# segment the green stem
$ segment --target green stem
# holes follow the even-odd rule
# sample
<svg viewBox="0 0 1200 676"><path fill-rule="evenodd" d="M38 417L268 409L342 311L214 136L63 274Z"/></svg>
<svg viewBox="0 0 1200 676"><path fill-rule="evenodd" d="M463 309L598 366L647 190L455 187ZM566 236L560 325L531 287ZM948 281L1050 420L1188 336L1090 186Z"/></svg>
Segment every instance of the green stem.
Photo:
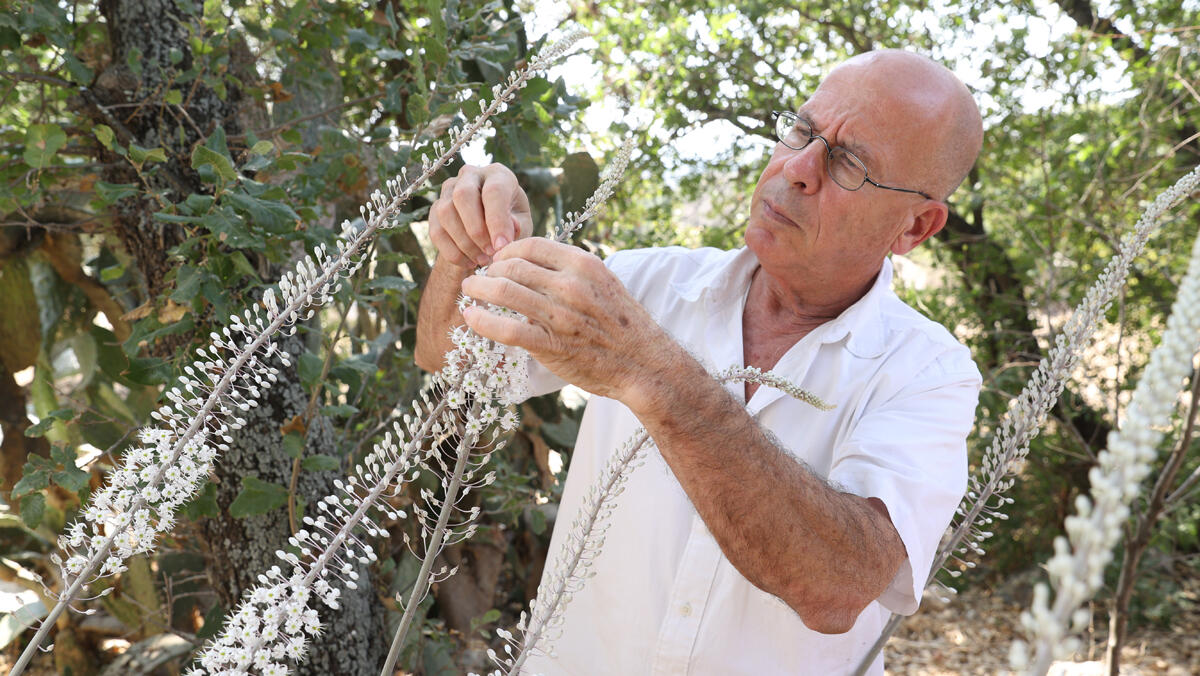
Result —
<svg viewBox="0 0 1200 676"><path fill-rule="evenodd" d="M428 590L430 573L434 562L442 547L451 513L457 501L466 465L477 437L473 435L463 435L456 451L457 457L450 483L447 488L432 539L427 548L421 568L407 601L404 614L394 636L380 676L391 676L394 672L394 666L399 657L400 650L414 617L416 609L420 604ZM479 415L480 404L476 403L472 408L471 417Z"/></svg>

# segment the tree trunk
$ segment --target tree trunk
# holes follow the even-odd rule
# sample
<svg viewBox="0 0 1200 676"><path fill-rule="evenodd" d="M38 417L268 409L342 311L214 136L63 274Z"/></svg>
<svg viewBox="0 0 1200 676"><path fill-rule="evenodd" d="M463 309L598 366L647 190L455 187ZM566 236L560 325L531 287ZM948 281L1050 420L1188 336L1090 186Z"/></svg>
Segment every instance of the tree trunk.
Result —
<svg viewBox="0 0 1200 676"><path fill-rule="evenodd" d="M227 509L242 487L241 477L251 476L283 486L289 485L293 460L284 449L281 426L296 416L303 416L310 396L300 384L293 369L281 369L281 378L263 397L259 405L244 416L249 424L234 435L234 445L217 461L217 500L219 515L200 522L201 539L208 550L208 574L227 612L235 607L243 593L258 584L257 576L279 562L274 552L284 546L290 533L287 510L282 508L263 514L235 520ZM375 595L371 578L365 566L359 566L359 590L343 590L340 610L331 611L317 603L326 632L311 644L308 662L298 665L295 673L319 675L376 675L385 642L382 621L382 606ZM336 471L300 472L296 493L310 509L318 500L335 492ZM333 430L320 416L308 428L306 454L329 450L333 445ZM295 356L304 348L298 335L282 339L279 346Z"/></svg>
<svg viewBox="0 0 1200 676"><path fill-rule="evenodd" d="M189 83L184 106L167 105L163 98L177 74L192 66L188 37L205 32L197 23L201 5L183 0L102 0L100 6L109 30L112 64L98 76L93 87L83 92L83 113L113 129L120 144L164 149L169 160L141 176L127 163L105 170L104 181L135 184L150 190L120 202L113 210L115 231L135 261L143 278L147 298L153 302L170 288L168 274L175 263L166 252L186 236L179 227L153 220L152 213L193 193L210 192L190 165L191 150L220 126L229 137L243 133L241 121L253 116L255 103L242 95L231 78L226 80L227 93L223 97L202 83ZM197 524L208 558L210 580L226 610L235 607L242 593L256 584L257 576L279 562L273 553L282 547L290 533L286 508L239 520L228 516L228 506L242 489L241 478L250 475L285 486L289 485L294 460L284 451L281 426L306 409L308 397L293 368L281 370L281 378L246 416L249 424L235 435L235 443L217 462L215 476L220 515ZM293 674L374 674L380 659L382 609L367 570L363 568L358 590L343 590L339 612L321 612L327 632L311 644L308 658ZM334 491L334 472L301 473L296 493L308 506ZM174 335L146 347L149 354L170 358L192 343L192 335ZM310 425L308 447L327 451L332 445L332 432L320 417ZM296 355L303 348L296 336L283 339L281 347ZM241 82L254 73L238 73Z"/></svg>

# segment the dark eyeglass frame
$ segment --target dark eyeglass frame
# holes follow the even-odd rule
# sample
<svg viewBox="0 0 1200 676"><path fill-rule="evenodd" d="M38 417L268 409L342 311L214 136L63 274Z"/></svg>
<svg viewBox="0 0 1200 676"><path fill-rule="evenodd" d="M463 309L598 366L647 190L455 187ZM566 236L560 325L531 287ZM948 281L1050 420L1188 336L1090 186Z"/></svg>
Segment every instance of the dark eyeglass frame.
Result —
<svg viewBox="0 0 1200 676"><path fill-rule="evenodd" d="M826 165L827 172L830 177L839 187L851 191L858 191L864 184L869 183L878 188L920 195L926 199L935 200L931 195L921 191L885 185L877 182L869 177L864 163L855 155L844 147L831 145L825 137L815 133L808 121L793 112L781 111L773 111L772 118L775 122L775 135L778 141L788 148L795 150L802 150L812 143L812 139L819 139L825 146L827 150ZM863 179L857 186L851 187L844 184L835 177L833 171L834 151L843 153L862 171ZM787 121L789 129L799 129L797 123L803 122L809 137L805 143L799 146L791 145L784 140L787 134L781 134L780 121Z"/></svg>

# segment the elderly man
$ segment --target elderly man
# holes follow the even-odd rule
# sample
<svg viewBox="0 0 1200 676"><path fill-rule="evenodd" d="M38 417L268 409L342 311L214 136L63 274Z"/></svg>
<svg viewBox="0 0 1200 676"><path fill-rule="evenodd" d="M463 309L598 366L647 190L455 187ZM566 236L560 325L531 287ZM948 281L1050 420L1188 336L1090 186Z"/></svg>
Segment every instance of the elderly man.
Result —
<svg viewBox="0 0 1200 676"><path fill-rule="evenodd" d="M531 237L527 199L505 167L467 168L446 184L431 211L431 236L440 254L420 309L418 362L430 369L440 366L459 291L521 312L527 324L471 307L462 316L481 335L525 348L537 359L530 376L540 392L570 383L591 392L566 484L550 554L561 547L584 494L610 454L640 426L647 428L658 449L632 476L616 510L592 578L568 607L555 655L531 662L531 674L835 674L851 671L877 636L889 611L911 614L917 607L936 546L966 486L965 438L971 426L981 378L966 349L941 327L906 306L891 292L889 252L905 254L944 227L948 197L966 175L982 145L981 117L966 87L942 66L911 52L883 51L860 55L834 69L798 112L775 113L778 143L754 190L744 249L735 251L660 249L616 253L604 262L578 249ZM828 413L754 384L720 386L708 373L734 364L772 369L837 407ZM486 277L469 274L474 265L490 264Z"/></svg>

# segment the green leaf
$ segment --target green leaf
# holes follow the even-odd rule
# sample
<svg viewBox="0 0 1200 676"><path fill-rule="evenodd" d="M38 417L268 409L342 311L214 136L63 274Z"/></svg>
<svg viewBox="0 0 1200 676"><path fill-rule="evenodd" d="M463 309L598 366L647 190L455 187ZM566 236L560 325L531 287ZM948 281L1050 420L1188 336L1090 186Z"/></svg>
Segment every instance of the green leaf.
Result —
<svg viewBox="0 0 1200 676"><path fill-rule="evenodd" d="M93 132L96 137L105 148L111 151L115 149L113 145L115 136L113 130L106 125L98 124L93 127Z"/></svg>
<svg viewBox="0 0 1200 676"><path fill-rule="evenodd" d="M109 378L127 386L133 384L123 375L129 366L129 361L113 333L107 329L93 325L89 329L97 349L97 363L102 373Z"/></svg>
<svg viewBox="0 0 1200 676"><path fill-rule="evenodd" d="M171 369L170 364L162 359L131 357L129 361L129 365L124 375L130 381L136 384L147 385L161 385L171 377ZM189 330L193 323L187 320L177 323L178 331ZM165 335L155 331L155 334ZM151 339L153 334L147 334Z"/></svg>
<svg viewBox="0 0 1200 676"><path fill-rule="evenodd" d="M224 618L224 609L218 602L205 613L202 626L196 635L196 638L203 641L216 636L222 627Z"/></svg>
<svg viewBox="0 0 1200 676"><path fill-rule="evenodd" d="M407 110L409 119L412 124L423 124L429 117L428 109L429 101L425 96L417 93L413 93L409 96Z"/></svg>
<svg viewBox="0 0 1200 676"><path fill-rule="evenodd" d="M201 218L199 223L211 232L216 235L219 241L235 248L254 248L261 249L265 247L265 241L263 237L249 228L249 224L234 216L228 207L212 211Z"/></svg>
<svg viewBox="0 0 1200 676"><path fill-rule="evenodd" d="M56 420L70 420L74 418L74 412L70 409L56 409L43 418L36 424L26 429L23 435L33 438L44 436L52 427Z"/></svg>
<svg viewBox="0 0 1200 676"><path fill-rule="evenodd" d="M36 169L42 169L49 165L54 154L66 144L67 137L64 131L56 124L36 124L29 127L26 133L24 159L27 164Z"/></svg>
<svg viewBox="0 0 1200 676"><path fill-rule="evenodd" d="M100 199L105 204L112 204L118 201L137 194L138 190L136 184L113 184L99 181L94 184L96 192Z"/></svg>
<svg viewBox="0 0 1200 676"><path fill-rule="evenodd" d="M102 268L100 271L100 279L104 282L110 282L121 278L125 273L125 266L119 263L118 264Z"/></svg>
<svg viewBox="0 0 1200 676"><path fill-rule="evenodd" d="M144 148L136 144L131 144L129 148L130 158L133 163L139 167L146 162L165 162L167 158L163 149L159 147L151 149Z"/></svg>
<svg viewBox="0 0 1200 676"><path fill-rule="evenodd" d="M198 494L190 501L183 506L184 515L188 518L194 520L204 516L215 518L219 515L219 509L216 499L216 486L211 482L206 482L204 486Z"/></svg>
<svg viewBox="0 0 1200 676"><path fill-rule="evenodd" d="M347 417L357 413L359 409L354 406L346 404L342 404L338 405L325 406L321 408L321 414L328 416L338 416Z"/></svg>
<svg viewBox="0 0 1200 676"><path fill-rule="evenodd" d="M48 470L42 469L32 469L29 462L24 470L24 475L14 486L11 493L11 498L18 499L32 492L41 490L49 485L50 478Z"/></svg>
<svg viewBox="0 0 1200 676"><path fill-rule="evenodd" d="M322 358L310 352L306 352L300 355L298 363L298 373L302 383L307 387L312 387L320 376L322 371L324 362Z"/></svg>
<svg viewBox="0 0 1200 676"><path fill-rule="evenodd" d="M253 476L247 476L242 479L243 489L229 506L229 514L235 518L240 518L267 513L286 504L288 492L286 487L276 484L263 481Z"/></svg>
<svg viewBox="0 0 1200 676"><path fill-rule="evenodd" d="M310 471L323 471L336 470L340 468L340 463L337 458L321 454L316 454L305 458L302 462L303 469Z"/></svg>
<svg viewBox="0 0 1200 676"><path fill-rule="evenodd" d="M93 77L93 71L82 62L73 54L68 51L64 58L64 63L75 84L86 85L91 84Z"/></svg>
<svg viewBox="0 0 1200 676"><path fill-rule="evenodd" d="M238 177L231 160L227 157L203 145L197 145L191 156L191 168L198 170L204 166L211 166L218 176L226 183L232 182Z"/></svg>
<svg viewBox="0 0 1200 676"><path fill-rule="evenodd" d="M275 232L288 232L293 230L300 220L298 215L286 203L253 197L242 191L228 193L225 197L226 201L237 211L247 215L254 225Z"/></svg>
<svg viewBox="0 0 1200 676"><path fill-rule="evenodd" d="M304 435L294 432L290 432L284 436L283 441L284 449L288 456L294 458L299 458L303 455L305 443Z"/></svg>
<svg viewBox="0 0 1200 676"><path fill-rule="evenodd" d="M250 263L244 254L239 251L234 251L229 257L230 262L232 263L233 269L240 273L253 279L258 279L258 273Z"/></svg>
<svg viewBox="0 0 1200 676"><path fill-rule="evenodd" d="M543 437L548 441L560 448L566 448L573 447L579 431L579 424L576 420L565 416L561 421L552 423L544 423L540 428Z"/></svg>
<svg viewBox="0 0 1200 676"><path fill-rule="evenodd" d="M171 300L181 304L190 303L199 292L202 283L207 275L205 271L189 265L184 265L177 270L175 281L176 289L170 296Z"/></svg>
<svg viewBox="0 0 1200 676"><path fill-rule="evenodd" d="M274 149L274 144L270 141L263 140L256 142L250 149L251 154L265 155L273 151Z"/></svg>
<svg viewBox="0 0 1200 676"><path fill-rule="evenodd" d="M164 97L164 102L170 105L180 105L182 102L182 91L175 89L173 89L168 91Z"/></svg>
<svg viewBox="0 0 1200 676"><path fill-rule="evenodd" d="M545 513L541 509L533 508L530 513L530 530L536 535L541 535L545 532L547 525L547 521Z"/></svg>
<svg viewBox="0 0 1200 676"><path fill-rule="evenodd" d="M214 201L213 196L193 193L184 200L184 204L191 210L193 214L202 214L208 211Z"/></svg>
<svg viewBox="0 0 1200 676"><path fill-rule="evenodd" d="M60 464L62 469L55 472L52 477L55 483L73 492L78 492L88 485L90 473L77 467L76 463L77 459L76 453L73 449L66 446L57 446L52 449L52 458Z"/></svg>
<svg viewBox="0 0 1200 676"><path fill-rule="evenodd" d="M445 46L439 40L428 40L423 43L428 61L434 64L439 68L444 68L448 61L449 54Z"/></svg>
<svg viewBox="0 0 1200 676"><path fill-rule="evenodd" d="M43 520L45 512L45 497L43 493L39 492L34 492L21 499L20 504L20 510L22 519L27 527L31 529L35 529L39 527Z"/></svg>
<svg viewBox="0 0 1200 676"><path fill-rule="evenodd" d="M133 74L140 77L142 73L142 60L143 53L141 49L133 45L129 50L126 57L126 64Z"/></svg>

